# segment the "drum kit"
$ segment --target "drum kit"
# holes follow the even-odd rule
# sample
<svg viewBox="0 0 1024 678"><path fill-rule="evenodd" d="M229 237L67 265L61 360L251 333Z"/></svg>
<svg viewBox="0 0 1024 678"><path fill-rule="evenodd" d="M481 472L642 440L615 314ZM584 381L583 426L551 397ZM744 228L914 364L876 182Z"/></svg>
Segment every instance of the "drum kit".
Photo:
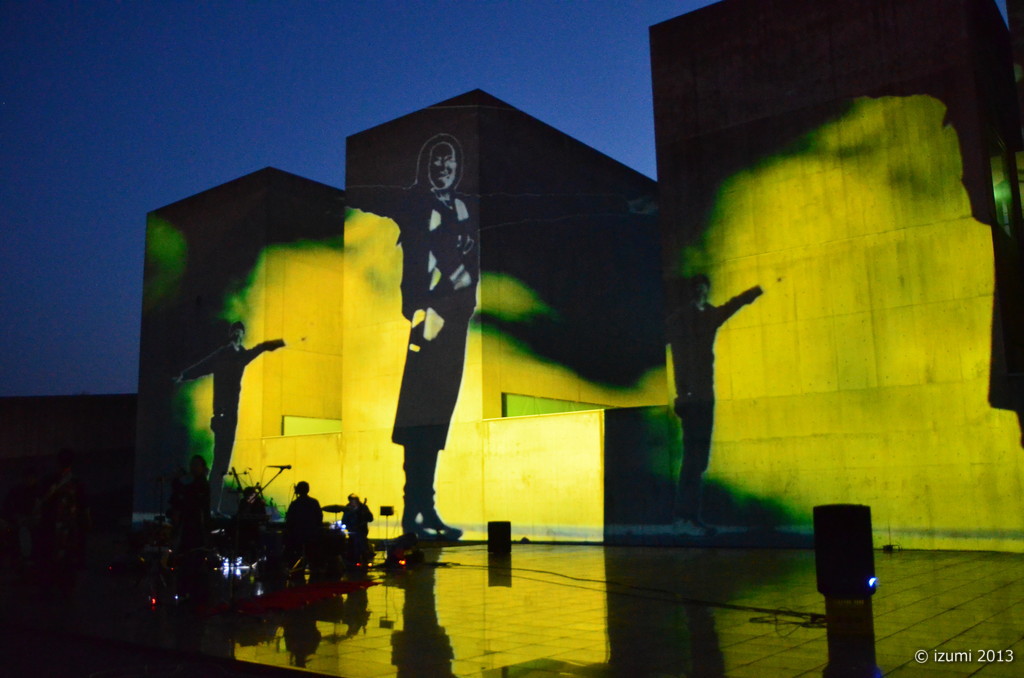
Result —
<svg viewBox="0 0 1024 678"><path fill-rule="evenodd" d="M271 515L279 516L272 500L265 499L264 492L291 465L268 465L266 469L275 469L276 473L266 483L250 481L248 471L239 473L233 466L228 474L234 481L234 487L229 490L239 497L234 516L219 515L214 519L209 541L212 546L206 560L232 580L246 574L254 577L289 575L322 574L327 577L338 576L357 561L348 552L352 543L339 514L346 508L341 504L329 504L321 507L325 514L332 514L332 519L323 522L315 547L309 550L309 558L304 552L293 565L285 547L284 521L271 519ZM159 560L161 574L172 569L166 566L176 558L171 537L171 527L164 515L159 515L144 525L144 546L141 560ZM155 593L149 597L156 604ZM166 580L162 589L166 590Z"/></svg>
<svg viewBox="0 0 1024 678"><path fill-rule="evenodd" d="M264 485L258 482L247 485L233 468L231 473L235 479L237 491L240 495L235 521L235 556L242 556L242 562L248 562L253 569L268 565L272 569L278 568L283 554L288 560L295 558L295 563L285 561L285 568L290 575L319 572L329 577L340 576L342 570L355 563L356 559L349 552L351 545L347 528L338 515L346 509L343 504L330 504L320 507L323 512L332 515L332 519L323 522L315 545L301 557L284 554L284 523L271 521L267 509L268 503L263 494L267 487L285 470L291 470L291 466L269 465L268 469L276 469L277 473Z"/></svg>

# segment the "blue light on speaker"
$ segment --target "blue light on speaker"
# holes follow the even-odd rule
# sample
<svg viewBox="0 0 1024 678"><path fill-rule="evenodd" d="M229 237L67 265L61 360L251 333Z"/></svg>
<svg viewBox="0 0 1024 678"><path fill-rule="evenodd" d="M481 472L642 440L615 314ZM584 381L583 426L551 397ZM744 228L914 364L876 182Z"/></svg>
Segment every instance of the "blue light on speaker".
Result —
<svg viewBox="0 0 1024 678"><path fill-rule="evenodd" d="M874 591L877 587L878 581L877 577L871 576L867 581L867 585L870 590Z"/></svg>

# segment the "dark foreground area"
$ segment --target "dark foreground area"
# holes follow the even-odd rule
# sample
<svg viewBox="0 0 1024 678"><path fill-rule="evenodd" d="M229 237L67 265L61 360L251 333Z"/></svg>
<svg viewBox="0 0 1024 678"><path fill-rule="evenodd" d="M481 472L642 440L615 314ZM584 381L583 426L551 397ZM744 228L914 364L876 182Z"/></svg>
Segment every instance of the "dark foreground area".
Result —
<svg viewBox="0 0 1024 678"><path fill-rule="evenodd" d="M5 675L116 677L143 676L275 676L301 671L352 678L395 676L858 676L1018 676L1024 659L1024 557L1015 554L928 552L876 553L879 592L874 596L870 635L843 645L824 621L825 603L815 587L813 552L805 550L699 549L515 544L509 556L490 555L484 545L434 545L424 548L425 563L389 570L374 565L322 581L266 582L257 570L225 567L208 572L208 601L174 600L174 581L154 604L151 572L108 569L129 550L126 536L92 536L87 562L68 594L53 582L29 582L7 567L0 574L0 624L4 633Z"/></svg>

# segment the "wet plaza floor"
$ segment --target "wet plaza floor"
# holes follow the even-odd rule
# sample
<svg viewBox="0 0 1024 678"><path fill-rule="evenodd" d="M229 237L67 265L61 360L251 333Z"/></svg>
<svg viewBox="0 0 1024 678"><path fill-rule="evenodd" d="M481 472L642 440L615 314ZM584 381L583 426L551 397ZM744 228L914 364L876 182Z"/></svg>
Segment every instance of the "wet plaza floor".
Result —
<svg viewBox="0 0 1024 678"><path fill-rule="evenodd" d="M917 552L875 553L879 588L871 603L874 632L849 638L825 627L825 601L817 591L812 550L703 549L514 544L510 557L488 554L485 544L426 548L426 563L391 573L377 567L346 579L371 585L282 610L238 606L267 588L246 571L231 579L216 574L215 605L198 611L180 603L151 604L146 578L108 573L96 553L69 597L20 583L11 573L3 572L0 620L18 671L39 675L127 676L144 675L270 675L271 667L353 678L396 676L737 676L1024 676L1024 555L980 552ZM181 674L181 666L199 666L204 657L211 662Z"/></svg>

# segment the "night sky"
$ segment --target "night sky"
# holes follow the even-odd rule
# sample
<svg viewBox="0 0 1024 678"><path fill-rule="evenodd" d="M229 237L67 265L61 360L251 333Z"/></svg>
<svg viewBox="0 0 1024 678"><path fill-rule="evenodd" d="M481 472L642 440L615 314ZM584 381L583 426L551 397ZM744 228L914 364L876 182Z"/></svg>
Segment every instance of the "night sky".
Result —
<svg viewBox="0 0 1024 678"><path fill-rule="evenodd" d="M656 176L647 27L706 5L712 0L524 0L272 2L39 2L0 0L0 396L136 392L145 213L269 165L343 189L346 136L476 88L486 91L649 176Z"/></svg>

